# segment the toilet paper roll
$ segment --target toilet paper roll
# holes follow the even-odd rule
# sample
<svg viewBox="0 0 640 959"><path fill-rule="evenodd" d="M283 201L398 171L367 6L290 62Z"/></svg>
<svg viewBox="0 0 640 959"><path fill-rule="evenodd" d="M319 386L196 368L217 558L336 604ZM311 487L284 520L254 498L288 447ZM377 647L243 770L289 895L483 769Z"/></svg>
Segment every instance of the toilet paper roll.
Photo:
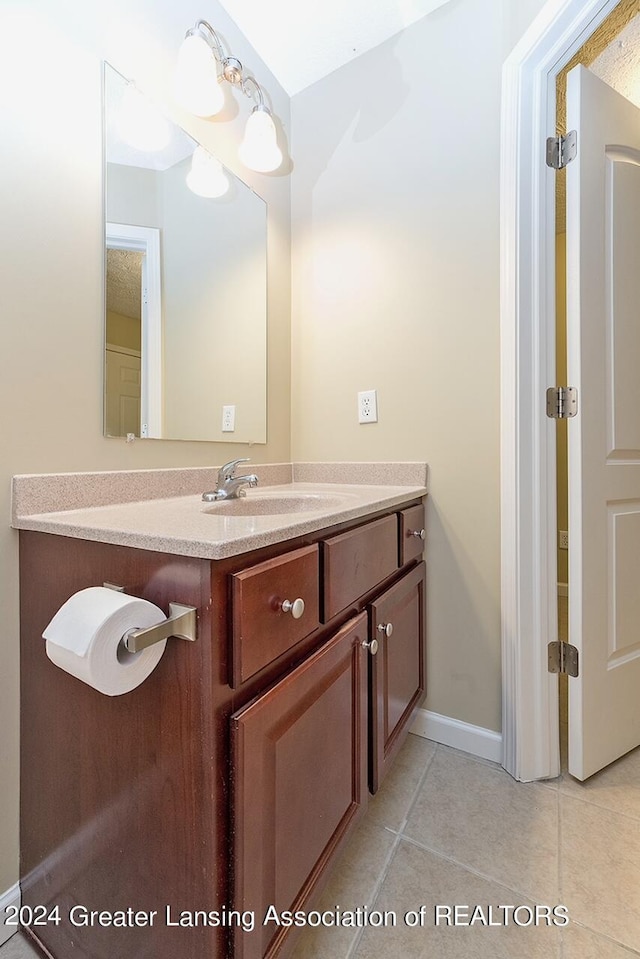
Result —
<svg viewBox="0 0 640 959"><path fill-rule="evenodd" d="M166 619L163 611L150 602L104 587L90 587L73 594L57 612L43 633L47 655L53 663L105 695L114 696L129 692L141 684L152 672L163 655L166 639L137 653L130 653L120 641L128 631L158 624Z"/></svg>

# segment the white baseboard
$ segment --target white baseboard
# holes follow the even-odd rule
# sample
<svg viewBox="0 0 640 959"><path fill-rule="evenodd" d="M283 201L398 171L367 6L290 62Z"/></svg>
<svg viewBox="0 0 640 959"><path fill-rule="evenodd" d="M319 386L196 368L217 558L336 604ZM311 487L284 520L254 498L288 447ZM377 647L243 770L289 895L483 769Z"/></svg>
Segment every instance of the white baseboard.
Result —
<svg viewBox="0 0 640 959"><path fill-rule="evenodd" d="M19 910L21 903L21 893L19 884L17 883L0 896L0 947L18 930L18 926L14 925L9 926L4 923L7 916L7 911L8 907L17 907Z"/></svg>
<svg viewBox="0 0 640 959"><path fill-rule="evenodd" d="M501 764L503 760L502 734L448 717L423 709L419 709L411 729L413 733L441 744L456 748L481 758L493 761Z"/></svg>
<svg viewBox="0 0 640 959"><path fill-rule="evenodd" d="M563 583L557 582L557 592L559 597L568 597L568 583Z"/></svg>

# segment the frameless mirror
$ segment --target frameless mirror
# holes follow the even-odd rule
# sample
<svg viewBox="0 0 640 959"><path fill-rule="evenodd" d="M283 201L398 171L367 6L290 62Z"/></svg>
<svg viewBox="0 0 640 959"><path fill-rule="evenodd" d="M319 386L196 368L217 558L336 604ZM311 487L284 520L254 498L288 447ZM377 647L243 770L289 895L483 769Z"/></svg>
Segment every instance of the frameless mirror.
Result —
<svg viewBox="0 0 640 959"><path fill-rule="evenodd" d="M105 159L106 181L105 288L106 294L105 349L104 432L111 437L132 434L146 438L266 443L266 204L250 188L206 152L176 124L159 114L152 118L159 136L152 150L140 140L150 104L134 103L133 112L126 102L130 95L140 101L140 93L109 65L105 63ZM217 178L210 189L211 170ZM224 188L224 195L211 196ZM161 148L159 139L169 139Z"/></svg>

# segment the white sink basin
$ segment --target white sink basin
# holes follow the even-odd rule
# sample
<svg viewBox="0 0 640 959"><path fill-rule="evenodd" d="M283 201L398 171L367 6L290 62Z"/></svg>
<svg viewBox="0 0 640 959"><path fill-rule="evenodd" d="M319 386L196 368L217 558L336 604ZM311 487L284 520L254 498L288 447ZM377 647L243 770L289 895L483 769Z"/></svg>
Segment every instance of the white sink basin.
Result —
<svg viewBox="0 0 640 959"><path fill-rule="evenodd" d="M271 492L249 491L245 497L220 501L205 508L203 512L219 516L250 516L294 514L312 512L323 512L349 507L349 496L320 492Z"/></svg>

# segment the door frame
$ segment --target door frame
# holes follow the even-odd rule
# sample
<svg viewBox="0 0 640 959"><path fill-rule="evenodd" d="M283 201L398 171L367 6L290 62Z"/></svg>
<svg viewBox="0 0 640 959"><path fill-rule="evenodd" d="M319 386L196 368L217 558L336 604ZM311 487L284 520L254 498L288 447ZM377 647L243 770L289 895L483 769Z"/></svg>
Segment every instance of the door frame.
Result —
<svg viewBox="0 0 640 959"><path fill-rule="evenodd" d="M615 0L549 0L503 65L501 160L501 543L503 766L519 781L556 777L560 773L558 699L558 677L547 672L547 643L557 639L556 476L555 422L546 417L545 392L555 384L555 173L545 165L545 140L555 133L557 75L619 1Z"/></svg>
<svg viewBox="0 0 640 959"><path fill-rule="evenodd" d="M142 278L143 291L141 325L141 438L162 438L163 395L162 391L163 375L162 340L162 287L160 230L156 228L106 222L106 248L136 251L143 253Z"/></svg>

